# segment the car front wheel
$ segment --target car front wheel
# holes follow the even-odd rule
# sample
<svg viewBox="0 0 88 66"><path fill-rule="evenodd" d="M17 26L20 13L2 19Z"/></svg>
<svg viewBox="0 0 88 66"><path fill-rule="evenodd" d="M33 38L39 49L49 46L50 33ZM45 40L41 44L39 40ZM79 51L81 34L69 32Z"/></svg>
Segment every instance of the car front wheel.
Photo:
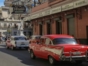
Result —
<svg viewBox="0 0 88 66"><path fill-rule="evenodd" d="M31 59L35 59L35 56L32 50L30 52L30 57Z"/></svg>
<svg viewBox="0 0 88 66"><path fill-rule="evenodd" d="M48 60L51 65L54 65L56 62L54 58L50 56L49 55Z"/></svg>

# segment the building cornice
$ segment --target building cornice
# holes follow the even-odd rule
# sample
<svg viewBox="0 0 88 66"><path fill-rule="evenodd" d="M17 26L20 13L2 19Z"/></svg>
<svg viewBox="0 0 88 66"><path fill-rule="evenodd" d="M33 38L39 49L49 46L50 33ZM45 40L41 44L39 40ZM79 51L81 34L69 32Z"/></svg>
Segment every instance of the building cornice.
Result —
<svg viewBox="0 0 88 66"><path fill-rule="evenodd" d="M77 1L67 3L62 5L56 6L58 7L53 7L51 8L49 7L44 10L43 8L43 10L32 13L31 16L24 18L24 22L26 20L31 20L42 17L49 15L51 15L57 13L58 13L69 10L80 7L87 5L88 5L88 0L75 0Z"/></svg>

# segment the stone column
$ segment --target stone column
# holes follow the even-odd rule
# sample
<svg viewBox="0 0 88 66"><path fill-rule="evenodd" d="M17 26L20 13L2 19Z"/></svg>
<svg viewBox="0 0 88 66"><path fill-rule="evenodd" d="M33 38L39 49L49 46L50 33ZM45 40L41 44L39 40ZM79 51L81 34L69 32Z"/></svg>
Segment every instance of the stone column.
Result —
<svg viewBox="0 0 88 66"><path fill-rule="evenodd" d="M25 36L23 32L23 25L24 23L22 19L21 21L20 30L20 34L21 36Z"/></svg>

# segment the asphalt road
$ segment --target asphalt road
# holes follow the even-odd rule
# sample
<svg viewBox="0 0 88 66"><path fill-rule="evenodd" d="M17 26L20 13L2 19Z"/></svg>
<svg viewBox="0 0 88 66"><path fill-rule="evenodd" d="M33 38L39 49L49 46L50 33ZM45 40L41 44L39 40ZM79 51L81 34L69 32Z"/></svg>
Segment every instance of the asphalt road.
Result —
<svg viewBox="0 0 88 66"><path fill-rule="evenodd" d="M16 50L14 51L6 49L4 44L0 44L0 66L50 66L47 60L40 59L38 58L34 60L30 59L28 51L23 49L24 50ZM78 65L70 63L62 62L64 63L59 63L56 65L54 66L88 66L88 62L83 62L83 65Z"/></svg>

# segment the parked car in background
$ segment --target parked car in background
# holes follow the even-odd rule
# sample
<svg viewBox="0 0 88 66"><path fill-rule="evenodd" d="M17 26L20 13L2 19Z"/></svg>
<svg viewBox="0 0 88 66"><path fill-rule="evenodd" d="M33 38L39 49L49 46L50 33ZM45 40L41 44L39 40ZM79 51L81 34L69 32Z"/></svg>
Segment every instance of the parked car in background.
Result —
<svg viewBox="0 0 88 66"><path fill-rule="evenodd" d="M34 59L37 57L45 59L47 59L51 65L55 64L56 61L59 61L57 62L62 61L68 61L73 62L73 61L79 64L80 64L87 59L88 55L88 46L80 44L74 39L75 38L69 35L43 35L45 36L41 36L40 41L38 44L36 39L35 43L34 40L31 40L31 44L29 46L30 52L30 56L33 60Z"/></svg>
<svg viewBox="0 0 88 66"><path fill-rule="evenodd" d="M28 49L29 44L29 40L26 40L28 39L24 36L12 36L6 40L6 47L7 49L11 48L13 50L17 48L20 48L18 49L23 48Z"/></svg>

